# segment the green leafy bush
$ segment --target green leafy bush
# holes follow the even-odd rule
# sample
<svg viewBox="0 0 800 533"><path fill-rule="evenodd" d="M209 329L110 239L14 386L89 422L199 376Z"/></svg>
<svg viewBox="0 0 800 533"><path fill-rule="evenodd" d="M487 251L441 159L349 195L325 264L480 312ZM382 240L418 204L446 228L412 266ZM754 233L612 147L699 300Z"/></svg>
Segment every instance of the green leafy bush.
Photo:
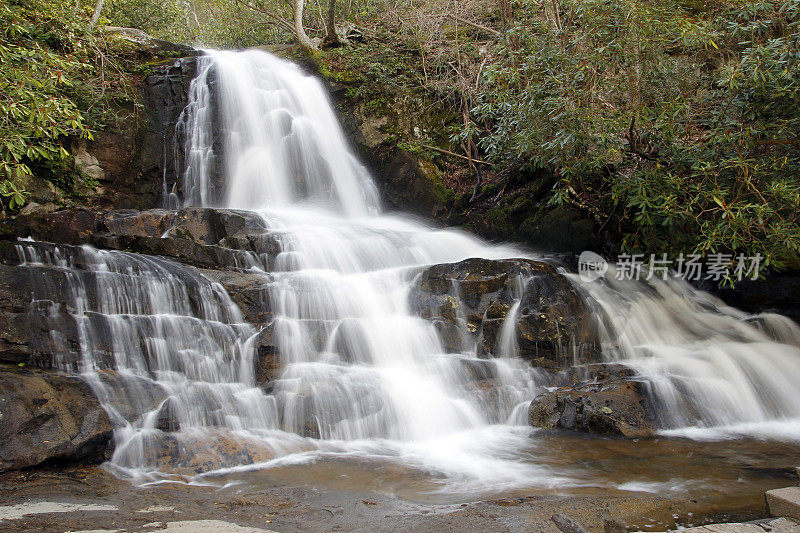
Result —
<svg viewBox="0 0 800 533"><path fill-rule="evenodd" d="M680 1L564 0L560 5L559 27L533 12L528 14L530 24L518 24L483 71L482 88L477 92L472 113L475 124L463 130L462 135L473 136L488 158L500 166L551 170L561 178L554 202L577 198L600 213L615 214L624 249L631 251L681 253L739 252L765 255L779 267L800 252L800 142L800 55L798 33L799 0L701 6Z"/></svg>
<svg viewBox="0 0 800 533"><path fill-rule="evenodd" d="M191 23L183 2L172 0L106 0L103 13L111 25L141 29L153 37L180 42L190 42L194 40L198 29L196 25Z"/></svg>
<svg viewBox="0 0 800 533"><path fill-rule="evenodd" d="M99 51L95 38L87 33L88 17L73 1L49 0L0 0L0 110L2 117L0 124L0 194L8 208L16 209L25 203L24 181L32 172L32 167L39 165L62 165L71 159L65 144L69 138L91 139L93 125L98 124L104 110L99 103L104 90L95 61Z"/></svg>

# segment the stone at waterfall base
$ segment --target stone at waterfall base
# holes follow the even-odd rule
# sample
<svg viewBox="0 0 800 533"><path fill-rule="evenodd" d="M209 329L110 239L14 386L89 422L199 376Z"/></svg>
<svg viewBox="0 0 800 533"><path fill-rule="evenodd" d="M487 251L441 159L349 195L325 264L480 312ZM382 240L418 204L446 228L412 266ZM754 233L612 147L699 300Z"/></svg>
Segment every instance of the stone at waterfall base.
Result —
<svg viewBox="0 0 800 533"><path fill-rule="evenodd" d="M636 531L646 524L659 524L661 531L672 526L671 514L689 512L700 518L710 509L703 502L693 503L682 497L667 499L644 493L597 493L567 496L547 490L531 496L474 502L457 505L405 501L396 497L367 492L304 486L275 486L271 483L214 488L170 483L137 487L99 467L88 467L7 472L0 475L0 531L32 531L54 533L69 531L182 531L229 531L233 533L258 530L320 533L334 531L368 531L378 533L405 531L420 533L476 531L495 531L563 533L551 519L557 512L590 532L623 531L627 529L607 529L610 524Z"/></svg>
<svg viewBox="0 0 800 533"><path fill-rule="evenodd" d="M80 461L84 463L100 462L104 459L112 433L112 425L106 413L88 387L80 378L47 371L31 371L0 366L0 472L48 463Z"/></svg>
<svg viewBox="0 0 800 533"><path fill-rule="evenodd" d="M529 422L534 426L543 428L572 430L631 438L652 436L654 432L654 423L652 414L642 390L641 383L626 379L612 379L607 381L585 383L559 389L541 394L532 401L529 410Z"/></svg>
<svg viewBox="0 0 800 533"><path fill-rule="evenodd" d="M779 516L788 517L796 520L800 520L800 487L793 486L771 490L765 493L765 497L768 511L773 516Z"/></svg>

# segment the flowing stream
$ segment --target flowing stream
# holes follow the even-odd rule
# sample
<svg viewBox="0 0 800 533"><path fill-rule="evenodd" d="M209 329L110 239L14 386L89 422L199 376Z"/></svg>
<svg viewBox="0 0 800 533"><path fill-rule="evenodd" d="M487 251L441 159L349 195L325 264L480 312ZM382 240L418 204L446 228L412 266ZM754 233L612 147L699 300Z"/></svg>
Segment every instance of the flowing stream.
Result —
<svg viewBox="0 0 800 533"><path fill-rule="evenodd" d="M420 493L491 494L518 488L601 484L573 466L558 465L542 449L535 430L526 425L528 403L553 382L519 358L514 327L520 300L511 308L498 337L498 357L488 364L498 391L494 402L469 386L470 378L463 362L477 360L475 343L464 333L461 353L447 353L432 323L411 313L407 294L419 267L471 258L535 257L518 248L488 244L461 231L432 229L409 218L383 213L375 183L349 148L322 84L295 65L260 51L209 51L200 61L183 119L186 170L181 178L185 205L234 208L257 212L281 247L272 272L250 269L264 278L276 318L272 326L283 364L268 393L256 386L253 368L255 334L221 286L174 262L121 252L103 252L86 247L72 254L38 244L20 243L19 254L31 267L59 275L60 289L44 280L34 302L48 302L56 290L66 291L67 311L78 323L79 354L58 364L84 373L119 426L111 467L139 482L235 480L242 472L354 462L384 478L389 491L396 471ZM632 366L648 385L665 434L710 440L744 436L800 442L800 327L776 315L751 317L677 281L619 282L612 279L585 283L565 272L585 296L600 323L604 358ZM529 280L516 280L520 299ZM54 332L52 342L65 342Z"/></svg>

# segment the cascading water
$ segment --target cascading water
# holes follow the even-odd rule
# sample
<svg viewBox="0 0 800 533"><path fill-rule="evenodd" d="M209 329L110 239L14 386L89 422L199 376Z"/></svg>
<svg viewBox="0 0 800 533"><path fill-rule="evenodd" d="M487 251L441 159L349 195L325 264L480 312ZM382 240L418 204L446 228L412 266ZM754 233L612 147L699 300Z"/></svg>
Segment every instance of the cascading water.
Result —
<svg viewBox="0 0 800 533"><path fill-rule="evenodd" d="M251 341L256 332L243 320L239 310L222 287L183 266L163 259L121 252L98 251L90 247L60 249L51 245L21 243L17 247L22 265L32 269L36 280L31 309L37 313L36 319L50 324L52 346L48 351L63 356L54 364L61 369L80 372L92 387L118 428L112 465L135 476L164 467L196 466L202 460L217 465L231 466L231 438L249 443L253 456L274 452L268 437L277 425L276 404L254 385ZM63 313L74 320L79 348L76 354L69 341L57 333L63 330ZM52 303L56 294L66 305L64 310ZM217 448L207 444L217 441Z"/></svg>
<svg viewBox="0 0 800 533"><path fill-rule="evenodd" d="M469 402L456 375L429 325L410 316L405 306L409 274L413 266L456 261L468 257L521 257L521 251L488 245L458 232L432 230L406 220L380 214L373 183L349 151L321 84L291 64L261 52L210 52L192 91L208 95L208 77L213 72L220 101L219 126L225 137L225 206L259 211L284 245L277 263L281 271L271 289L278 306L281 351L289 356L284 378L276 386L278 398L311 386L310 401L323 438L355 439L375 437L420 440L483 424L493 415ZM660 406L664 428L716 427L780 420L790 439L800 437L800 395L792 385L800 375L800 329L774 315L753 319L677 282L627 283L612 280L584 284L574 277L603 318L603 347L606 360L624 362L640 371ZM541 390L530 372L514 364L513 308L500 338L498 368L510 365L515 369L497 374L517 390L529 395ZM213 128L207 100L191 120L206 120L188 149L204 153L210 148L202 142ZM194 203L201 178L183 181L188 201ZM310 406L289 402L283 404L287 418ZM205 168L189 166L187 177L203 174ZM377 402L353 402L352 391ZM309 345L308 338L321 337L319 345ZM368 412L382 406L379 417Z"/></svg>
<svg viewBox="0 0 800 533"><path fill-rule="evenodd" d="M752 316L730 307L708 294L691 288L687 283L677 280L648 282L616 279L613 269L605 283L585 283L581 285L595 303L602 319L603 353L608 360L621 362L634 368L648 381L650 392L658 406L658 415L665 434L712 439L728 436L751 435L800 441L800 396L796 384L800 378L800 328L789 319L775 314Z"/></svg>
<svg viewBox="0 0 800 533"><path fill-rule="evenodd" d="M185 205L228 207L256 211L280 246L271 274L263 273L275 317L271 327L282 358L282 371L267 394L255 386L252 374L253 331L222 288L177 263L85 248L77 259L54 253L33 256L36 245L21 245L20 252L35 268L59 270L70 288L69 313L79 325L81 348L78 362L61 361L62 367L76 366L84 373L120 426L112 465L140 480L165 478L165 455L179 466L226 472L347 457L381 461L423 471L438 481L429 490L489 492L507 488L577 483L531 460L531 428L524 428L527 404L551 382L518 357L514 324L528 279L518 278L517 299L499 333L496 359L484 363L499 392L493 402L471 387L465 364L479 359L464 317L459 317L461 353L447 353L433 324L414 315L409 308L409 287L422 266L471 258L525 257L517 248L489 245L460 231L431 229L408 219L382 214L375 185L348 147L322 85L293 64L259 51L211 52L202 57L182 122L186 166L182 186ZM771 315L753 319L679 283L582 282L573 279L600 317L604 357L633 366L649 384L667 431L683 434L762 431L755 424L770 422L778 437L800 440L800 329ZM136 413L120 413L118 395L137 396L142 404ZM35 299L47 300L47 285Z"/></svg>

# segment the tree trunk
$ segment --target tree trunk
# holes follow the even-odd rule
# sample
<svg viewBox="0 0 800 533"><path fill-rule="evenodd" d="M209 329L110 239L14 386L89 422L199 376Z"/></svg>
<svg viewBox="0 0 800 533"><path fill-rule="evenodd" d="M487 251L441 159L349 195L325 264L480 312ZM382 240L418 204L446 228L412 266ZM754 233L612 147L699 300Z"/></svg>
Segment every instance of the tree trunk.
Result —
<svg viewBox="0 0 800 533"><path fill-rule="evenodd" d="M324 40L327 45L337 46L343 44L336 31L335 24L335 12L336 0L329 0L327 17L325 22L326 28L326 36Z"/></svg>
<svg viewBox="0 0 800 533"><path fill-rule="evenodd" d="M89 29L93 29L100 17L104 3L104 0L97 0L97 2L94 11L90 20Z"/></svg>
<svg viewBox="0 0 800 533"><path fill-rule="evenodd" d="M304 0L294 0L294 30L298 41L301 47L306 51L316 51L317 47L313 41L309 38L304 29L303 24L303 16Z"/></svg>

